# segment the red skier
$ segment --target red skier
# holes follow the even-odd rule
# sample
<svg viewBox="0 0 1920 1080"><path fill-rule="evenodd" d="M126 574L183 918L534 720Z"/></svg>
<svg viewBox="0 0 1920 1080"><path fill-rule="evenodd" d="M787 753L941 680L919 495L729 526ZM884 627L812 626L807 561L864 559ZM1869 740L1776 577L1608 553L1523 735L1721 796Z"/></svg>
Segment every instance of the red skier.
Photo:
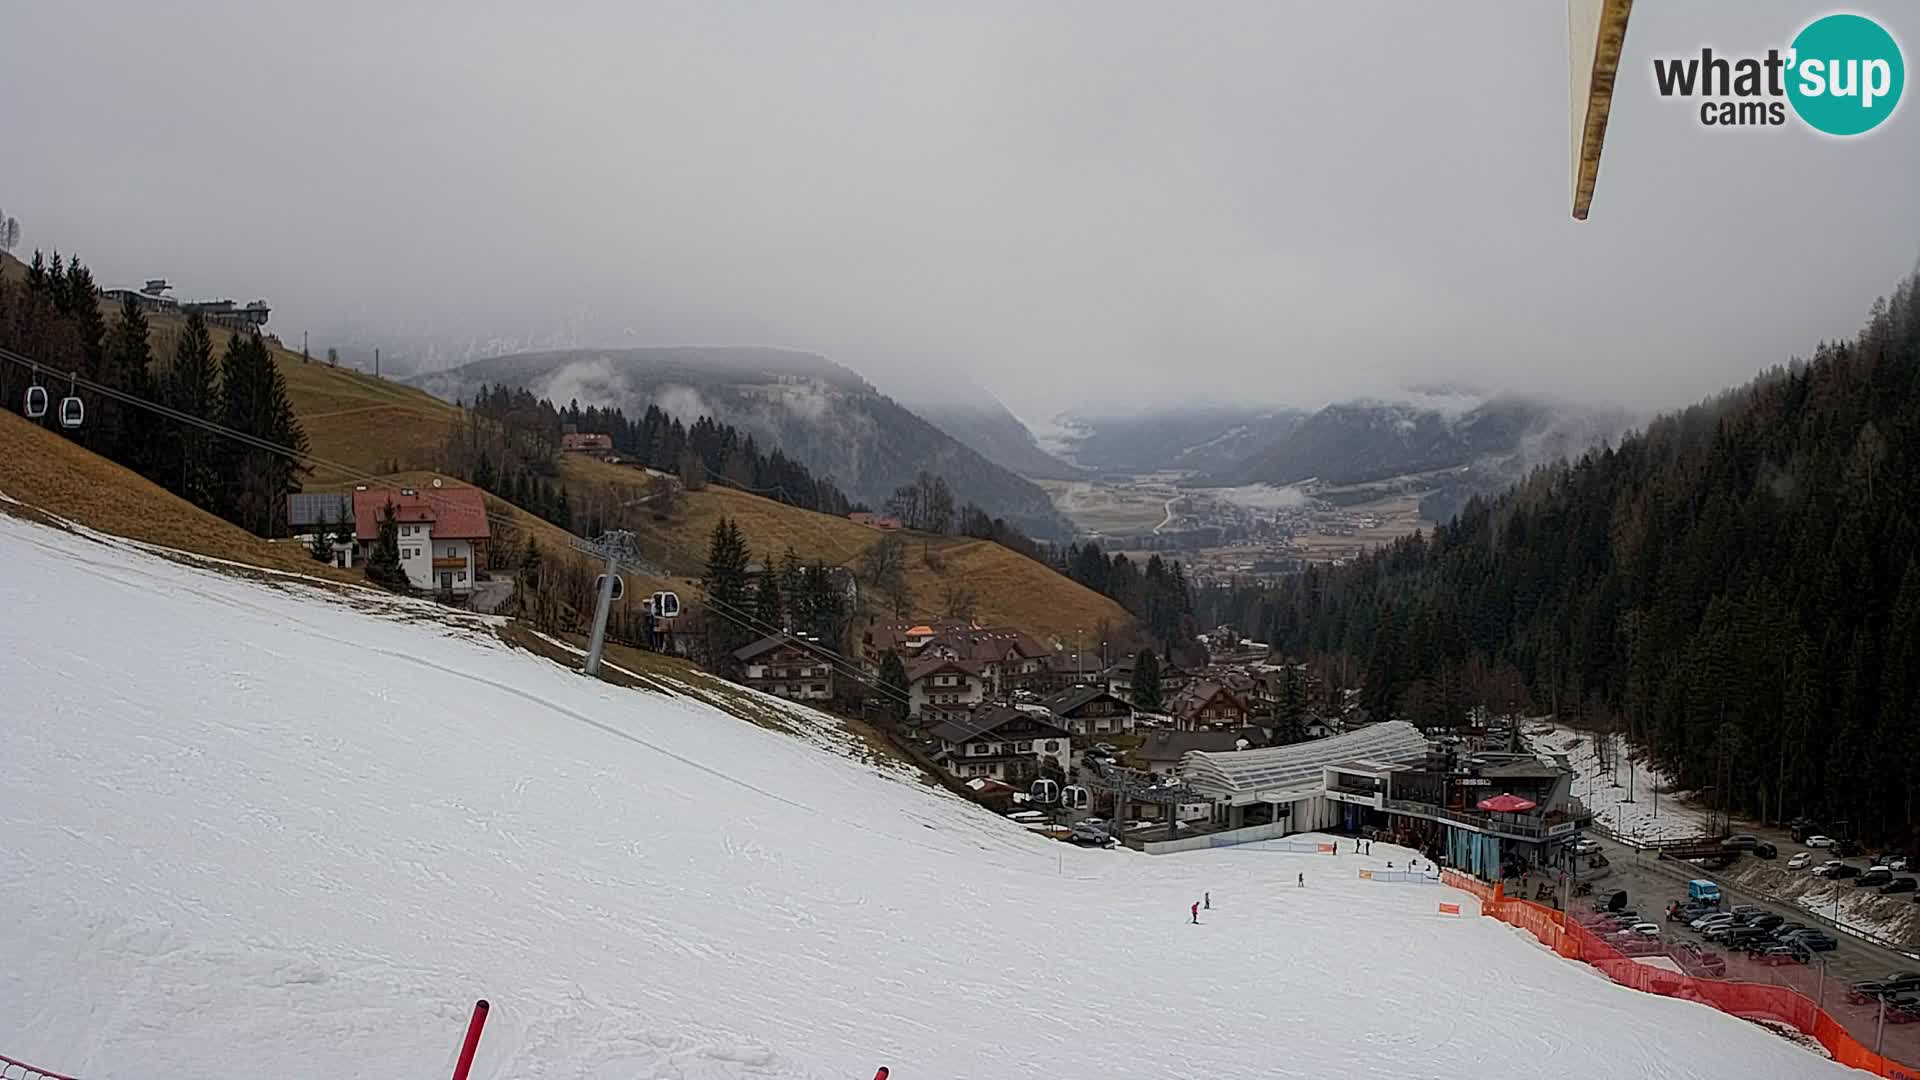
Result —
<svg viewBox="0 0 1920 1080"><path fill-rule="evenodd" d="M1198 924L1198 913L1200 905L1198 901L1194 901L1191 910L1191 920L1192 924Z"/></svg>

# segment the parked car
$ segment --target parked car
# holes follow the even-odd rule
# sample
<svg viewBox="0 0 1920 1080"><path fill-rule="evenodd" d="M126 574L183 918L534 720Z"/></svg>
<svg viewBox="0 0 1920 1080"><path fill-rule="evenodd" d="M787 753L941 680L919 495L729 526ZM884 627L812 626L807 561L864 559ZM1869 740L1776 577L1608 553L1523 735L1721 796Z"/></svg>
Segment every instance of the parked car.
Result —
<svg viewBox="0 0 1920 1080"><path fill-rule="evenodd" d="M1920 891L1920 879L1910 876L1894 878L1880 887L1879 891L1884 894L1894 894Z"/></svg>
<svg viewBox="0 0 1920 1080"><path fill-rule="evenodd" d="M1786 922L1769 931L1770 935L1777 941L1785 941L1795 933L1809 929L1805 924L1796 922Z"/></svg>
<svg viewBox="0 0 1920 1080"><path fill-rule="evenodd" d="M1812 852L1802 852L1791 857L1787 864L1789 869L1800 869L1806 867L1811 864L1812 858Z"/></svg>
<svg viewBox="0 0 1920 1080"><path fill-rule="evenodd" d="M1601 851L1601 846L1597 841L1589 839L1582 839L1575 842L1572 846L1573 853L1577 855L1586 855Z"/></svg>
<svg viewBox="0 0 1920 1080"><path fill-rule="evenodd" d="M1825 952L1837 949L1837 941L1823 932L1815 930L1793 936L1791 940L1812 951Z"/></svg>
<svg viewBox="0 0 1920 1080"><path fill-rule="evenodd" d="M1850 1003L1858 1005L1869 1004L1890 991L1886 983L1880 980L1866 980L1851 984L1846 993L1846 998Z"/></svg>
<svg viewBox="0 0 1920 1080"><path fill-rule="evenodd" d="M1805 846L1815 849L1830 848L1834 847L1836 842L1833 838L1823 835L1810 835L1804 841Z"/></svg>
<svg viewBox="0 0 1920 1080"><path fill-rule="evenodd" d="M1735 834L1722 839L1721 845L1726 848L1738 850L1752 850L1754 846L1760 842L1758 837L1751 834Z"/></svg>
<svg viewBox="0 0 1920 1080"><path fill-rule="evenodd" d="M1836 880L1855 878L1861 875L1861 869L1848 863L1841 863L1833 867L1826 876Z"/></svg>
<svg viewBox="0 0 1920 1080"><path fill-rule="evenodd" d="M1089 819L1073 824L1068 839L1076 845L1091 846L1104 846L1113 842L1107 831L1105 821L1098 819Z"/></svg>
<svg viewBox="0 0 1920 1080"><path fill-rule="evenodd" d="M1778 852L1777 847L1772 843L1764 840L1756 843L1752 849L1752 853L1755 857L1765 860L1771 860L1777 858Z"/></svg>
<svg viewBox="0 0 1920 1080"><path fill-rule="evenodd" d="M1734 916L1725 912L1707 915L1697 919L1689 924L1692 930L1703 932L1716 926L1729 924L1733 922Z"/></svg>
<svg viewBox="0 0 1920 1080"><path fill-rule="evenodd" d="M1885 885L1892 880L1892 872L1885 865L1875 865L1856 878L1853 883L1856 888Z"/></svg>
<svg viewBox="0 0 1920 1080"><path fill-rule="evenodd" d="M1897 855L1885 861L1886 865L1895 872L1903 872L1907 870L1917 868L1912 865L1908 855Z"/></svg>
<svg viewBox="0 0 1920 1080"><path fill-rule="evenodd" d="M1806 964L1810 959L1809 953L1802 947L1784 944L1773 944L1754 953L1753 958L1756 962L1770 966L1777 966L1795 963Z"/></svg>
<svg viewBox="0 0 1920 1080"><path fill-rule="evenodd" d="M1109 758L1118 756L1119 750L1115 745L1106 743L1099 743L1092 746L1091 751L1105 757Z"/></svg>
<svg viewBox="0 0 1920 1080"><path fill-rule="evenodd" d="M1784 916L1768 912L1751 921L1748 925L1764 930L1770 933L1785 922Z"/></svg>
<svg viewBox="0 0 1920 1080"><path fill-rule="evenodd" d="M1704 950L1692 944L1681 944L1672 950L1673 958L1691 972L1696 971L1709 977L1719 977L1726 973L1726 962L1719 954Z"/></svg>

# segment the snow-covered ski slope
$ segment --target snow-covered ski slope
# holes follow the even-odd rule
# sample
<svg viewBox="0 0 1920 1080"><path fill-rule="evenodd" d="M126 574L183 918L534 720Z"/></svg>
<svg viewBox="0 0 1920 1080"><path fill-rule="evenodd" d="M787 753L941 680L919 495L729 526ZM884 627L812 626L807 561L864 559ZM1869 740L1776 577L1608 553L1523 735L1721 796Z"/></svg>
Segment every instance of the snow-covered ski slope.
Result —
<svg viewBox="0 0 1920 1080"><path fill-rule="evenodd" d="M0 515L0 1051L86 1078L447 1076L473 998L493 1001L477 1077L707 1078L782 1077L865 1080L883 1063L901 1080L1044 1078L1776 1078L1848 1075L1759 1028L1694 1005L1620 989L1491 919L1437 917L1437 901L1471 899L1438 886L1360 883L1354 871L1377 860L1244 850L1161 857L1067 849L918 783L687 701L599 684L440 621L376 616L306 587L271 588ZM1216 908L1187 926L1187 906L1206 890Z"/></svg>

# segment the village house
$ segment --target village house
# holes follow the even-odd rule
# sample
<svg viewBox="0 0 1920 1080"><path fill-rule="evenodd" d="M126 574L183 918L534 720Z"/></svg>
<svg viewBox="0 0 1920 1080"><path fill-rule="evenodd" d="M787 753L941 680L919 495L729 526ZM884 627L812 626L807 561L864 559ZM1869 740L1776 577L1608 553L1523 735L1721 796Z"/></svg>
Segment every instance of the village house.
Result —
<svg viewBox="0 0 1920 1080"><path fill-rule="evenodd" d="M382 517L390 505L396 525L401 566L413 588L459 594L472 592L478 571L484 568L490 535L483 497L478 488L462 486L419 490L412 488L372 488L361 484L351 493L355 530L355 560L364 563L378 537Z"/></svg>
<svg viewBox="0 0 1920 1080"><path fill-rule="evenodd" d="M287 520L290 534L300 543L310 545L316 533L323 533L337 537L342 523L351 527L354 520L351 496L343 494L315 493L297 493L287 496L288 504ZM352 542L330 544L333 566L350 569L355 563L355 546Z"/></svg>
<svg viewBox="0 0 1920 1080"><path fill-rule="evenodd" d="M610 435L599 433L587 433L568 431L561 434L561 448L563 452L576 453L603 454L611 453L614 449Z"/></svg>
<svg viewBox="0 0 1920 1080"><path fill-rule="evenodd" d="M743 666L741 681L749 687L790 700L811 702L832 700L835 690L833 666L819 649L790 634L778 634L765 637L736 651L733 655Z"/></svg>
<svg viewBox="0 0 1920 1080"><path fill-rule="evenodd" d="M1251 721L1251 711L1243 698L1225 685L1209 680L1196 680L1179 691L1168 703L1168 711L1173 715L1175 729L1182 731L1237 729L1246 726Z"/></svg>
<svg viewBox="0 0 1920 1080"><path fill-rule="evenodd" d="M954 776L964 779L983 777L1022 787L1039 777L1042 763L1052 764L1064 776L1070 764L1070 733L1054 725L1045 711L1030 711L1003 706L985 705L947 714L929 728L929 735L937 744L936 760Z"/></svg>
<svg viewBox="0 0 1920 1080"><path fill-rule="evenodd" d="M931 657L910 662L907 666L909 689L909 717L931 719L933 715L965 710L980 704L988 699L988 683L977 664L967 661Z"/></svg>
<svg viewBox="0 0 1920 1080"><path fill-rule="evenodd" d="M1044 698L1041 702L1055 718L1055 723L1067 730L1078 739L1085 740L1097 736L1133 733L1133 710L1128 703L1098 686L1080 686L1066 689Z"/></svg>

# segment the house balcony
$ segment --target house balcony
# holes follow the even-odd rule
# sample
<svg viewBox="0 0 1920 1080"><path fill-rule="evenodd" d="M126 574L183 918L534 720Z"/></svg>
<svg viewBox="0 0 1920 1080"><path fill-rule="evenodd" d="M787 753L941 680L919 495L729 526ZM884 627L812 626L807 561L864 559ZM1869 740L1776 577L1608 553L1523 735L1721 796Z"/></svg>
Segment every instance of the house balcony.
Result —
<svg viewBox="0 0 1920 1080"><path fill-rule="evenodd" d="M465 558L453 558L437 557L432 560L432 568L435 572L444 571L463 571L468 568L469 560Z"/></svg>

